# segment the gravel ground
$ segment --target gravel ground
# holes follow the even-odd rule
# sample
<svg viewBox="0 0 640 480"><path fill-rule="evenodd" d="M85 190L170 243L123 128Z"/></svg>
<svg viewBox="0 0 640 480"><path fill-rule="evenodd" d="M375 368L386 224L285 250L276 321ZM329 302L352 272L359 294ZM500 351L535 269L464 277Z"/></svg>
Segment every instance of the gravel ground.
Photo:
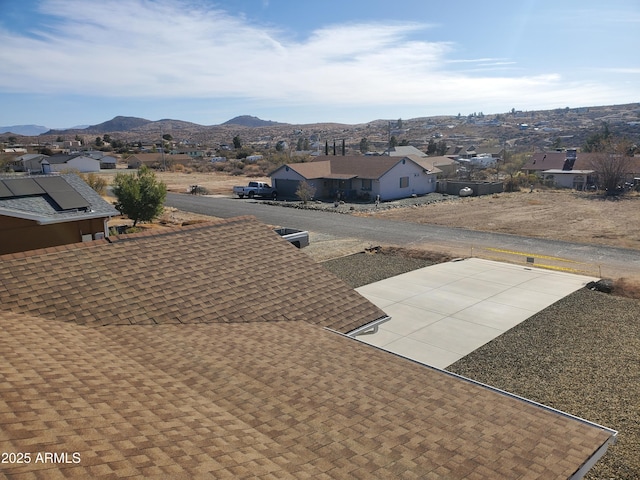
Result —
<svg viewBox="0 0 640 480"><path fill-rule="evenodd" d="M363 253L360 253L346 257L343 257L323 262L323 266L338 276L353 288L357 288L361 286L424 267L432 265L434 263L427 260L410 258L394 255L387 255Z"/></svg>
<svg viewBox="0 0 640 480"><path fill-rule="evenodd" d="M263 203L284 207L314 210L331 211L339 213L370 212L390 210L406 207L426 205L444 201L452 201L461 200L461 197L437 193L429 193L429 194L386 202L382 201L377 206L375 202L339 202L337 203L317 200L311 201L305 204L300 201L291 200L283 201L263 201Z"/></svg>
<svg viewBox="0 0 640 480"><path fill-rule="evenodd" d="M542 311L450 366L448 370L603 425L619 431L618 441L588 474L587 479L640 479L640 300L622 298L598 292L581 289ZM321 263L352 286L356 287L435 263L438 259L413 258L397 250L386 252L382 251L376 254L361 253Z"/></svg>

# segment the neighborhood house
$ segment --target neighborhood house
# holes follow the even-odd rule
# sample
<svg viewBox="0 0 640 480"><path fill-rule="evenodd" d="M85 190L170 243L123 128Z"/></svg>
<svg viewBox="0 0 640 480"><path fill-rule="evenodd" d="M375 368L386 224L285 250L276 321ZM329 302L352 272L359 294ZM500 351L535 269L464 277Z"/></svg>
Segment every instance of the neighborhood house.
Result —
<svg viewBox="0 0 640 480"><path fill-rule="evenodd" d="M49 175L0 177L0 255L67 244L89 241L109 236L107 222L111 217L119 215L118 211L104 200L87 184L75 174Z"/></svg>
<svg viewBox="0 0 640 480"><path fill-rule="evenodd" d="M306 182L315 188L315 198L357 200L368 201L378 199L386 201L430 193L436 191L436 167L431 170L408 157L370 156L318 156L312 162L288 164L281 166L271 174L272 184L277 191L279 197L296 197L296 192L301 182Z"/></svg>

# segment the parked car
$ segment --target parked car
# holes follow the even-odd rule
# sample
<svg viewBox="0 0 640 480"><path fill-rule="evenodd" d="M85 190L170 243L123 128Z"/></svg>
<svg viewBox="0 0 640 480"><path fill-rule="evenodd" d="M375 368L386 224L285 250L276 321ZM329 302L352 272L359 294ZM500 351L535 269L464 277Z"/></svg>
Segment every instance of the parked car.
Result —
<svg viewBox="0 0 640 480"><path fill-rule="evenodd" d="M260 197L264 197L277 198L277 191L268 184L264 182L250 181L247 186L233 186L233 193L239 196L239 198L243 198L246 196L249 198Z"/></svg>

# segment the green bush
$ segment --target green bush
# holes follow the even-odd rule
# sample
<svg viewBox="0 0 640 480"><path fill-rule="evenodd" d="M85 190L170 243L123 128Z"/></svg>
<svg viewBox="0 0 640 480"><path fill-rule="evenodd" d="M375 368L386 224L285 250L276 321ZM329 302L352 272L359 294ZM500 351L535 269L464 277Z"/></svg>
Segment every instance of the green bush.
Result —
<svg viewBox="0 0 640 480"><path fill-rule="evenodd" d="M163 204L166 197L166 185L162 182L157 180L154 173L148 168L144 166L135 173L130 174L118 173L114 179L113 183L114 187L114 193L117 198L115 206L120 212L133 220L133 228L139 222L150 222L161 214L163 210Z"/></svg>

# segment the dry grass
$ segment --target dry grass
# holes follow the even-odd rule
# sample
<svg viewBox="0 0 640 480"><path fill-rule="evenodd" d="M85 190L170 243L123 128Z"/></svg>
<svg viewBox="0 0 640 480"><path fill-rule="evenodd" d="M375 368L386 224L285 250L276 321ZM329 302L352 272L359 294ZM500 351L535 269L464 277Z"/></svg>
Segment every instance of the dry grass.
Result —
<svg viewBox="0 0 640 480"><path fill-rule="evenodd" d="M250 181L259 181L270 182L270 178L261 176L248 178L245 176L234 176L227 173L219 172L210 172L204 173L194 172L186 169L182 171L168 172L154 172L158 179L166 184L168 191L178 193L184 193L189 192L192 185L199 185L205 188L209 194L216 195L232 195L232 186L239 185L245 185ZM104 171L99 174L111 184L116 173L130 173L134 171L120 168L116 171Z"/></svg>
<svg viewBox="0 0 640 480"><path fill-rule="evenodd" d="M423 205L416 208L402 208L368 213L377 217L419 223L466 228L474 230L504 233L582 243L588 243L640 249L640 237L637 227L640 223L640 195L633 193L616 200L605 199L598 194L573 192L568 190L543 190L545 191L504 193L491 196L471 197Z"/></svg>

